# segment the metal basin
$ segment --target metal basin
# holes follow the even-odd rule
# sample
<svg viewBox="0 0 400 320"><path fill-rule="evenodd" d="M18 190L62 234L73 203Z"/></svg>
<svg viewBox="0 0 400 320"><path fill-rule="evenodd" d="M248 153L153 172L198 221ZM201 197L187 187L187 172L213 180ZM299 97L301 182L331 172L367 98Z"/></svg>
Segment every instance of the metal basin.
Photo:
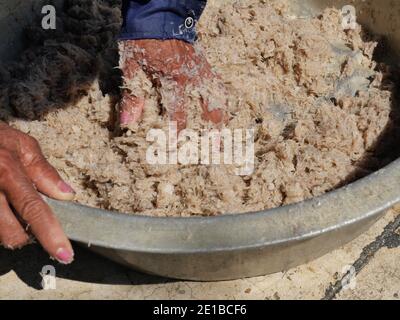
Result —
<svg viewBox="0 0 400 320"><path fill-rule="evenodd" d="M196 280L224 280L263 275L285 270L321 256L353 239L365 231L388 209L400 201L400 159L385 168L367 177L345 187L317 198L294 205L261 212L205 218L161 218L130 216L63 202L48 200L70 238L96 252L117 262L147 273L173 278ZM400 53L400 20L398 16L400 9L400 1L356 1L355 5L359 14L359 20L374 32L386 35L395 52ZM33 1L0 0L0 32L2 47L0 53L5 57L19 50L18 33L21 22L15 22L13 16L29 15ZM301 15L315 14L327 6L336 5L339 9L346 1L310 1L291 1L294 12ZM2 26L12 26L13 33L7 32Z"/></svg>

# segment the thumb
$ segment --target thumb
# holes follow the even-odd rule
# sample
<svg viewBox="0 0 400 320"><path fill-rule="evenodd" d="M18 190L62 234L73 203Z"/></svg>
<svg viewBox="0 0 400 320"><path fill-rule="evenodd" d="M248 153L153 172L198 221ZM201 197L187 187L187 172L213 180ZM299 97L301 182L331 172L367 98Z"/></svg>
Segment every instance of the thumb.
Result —
<svg viewBox="0 0 400 320"><path fill-rule="evenodd" d="M42 153L39 144L32 137L29 142L20 156L23 160L22 162L27 175L39 191L48 196L55 199L68 201L73 200L75 193L71 186L66 183L60 176L54 167L49 164Z"/></svg>

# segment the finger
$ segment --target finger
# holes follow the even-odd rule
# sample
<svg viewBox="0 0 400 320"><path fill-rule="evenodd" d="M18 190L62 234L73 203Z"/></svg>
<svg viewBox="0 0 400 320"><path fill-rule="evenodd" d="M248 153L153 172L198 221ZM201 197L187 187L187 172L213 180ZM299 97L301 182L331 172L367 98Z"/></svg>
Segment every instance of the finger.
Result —
<svg viewBox="0 0 400 320"><path fill-rule="evenodd" d="M211 122L217 125L221 124L226 121L225 111L223 111L226 107L226 99L227 95L226 90L219 77L213 73L210 65L206 59L202 56L194 56L197 57L198 62L197 62L200 67L199 76L191 77L190 82L192 84L195 86L210 86L209 92L205 95L203 94L201 98L201 105L203 112L203 120ZM213 97L218 99L220 106L216 108L213 105L213 108L209 108L211 104L208 98L205 98L206 95L210 96L217 95L220 97ZM216 91L214 87L218 88Z"/></svg>
<svg viewBox="0 0 400 320"><path fill-rule="evenodd" d="M145 102L143 98L136 97L132 95L126 90L124 90L122 99L120 103L120 123L121 127L125 127L129 125L137 122L141 119L144 108Z"/></svg>
<svg viewBox="0 0 400 320"><path fill-rule="evenodd" d="M0 190L5 194L8 201L14 208L22 219L27 225L46 251L60 262L66 264L73 262L73 251L70 243L48 205L42 199L33 186L29 178L24 174L24 170L20 164L7 152L0 150Z"/></svg>
<svg viewBox="0 0 400 320"><path fill-rule="evenodd" d="M202 98L201 100L201 104L203 112L202 118L206 121L208 121L213 123L217 125L222 124L225 120L225 114L221 109L217 109L210 111L208 101Z"/></svg>
<svg viewBox="0 0 400 320"><path fill-rule="evenodd" d="M137 92L131 92L125 88L122 93L122 98L119 106L120 116L120 123L121 127L126 127L130 125L139 121L142 115L144 109L145 101L144 97L136 96ZM120 57L121 55L120 67L123 73L124 83L129 82L136 77L142 70L140 66L136 61L133 56L132 50L126 43L122 43L120 47Z"/></svg>
<svg viewBox="0 0 400 320"><path fill-rule="evenodd" d="M174 121L177 123L177 127L178 133L185 129L186 127L187 120L185 106L185 93L184 95L185 89L183 84L177 83L172 86L166 85L167 84L162 84L160 89L161 95L163 99L163 103L169 115L170 121Z"/></svg>
<svg viewBox="0 0 400 320"><path fill-rule="evenodd" d="M186 128L186 113L183 111L174 111L172 115L171 116L171 121L175 121L177 123L177 127L178 133L179 133Z"/></svg>
<svg viewBox="0 0 400 320"><path fill-rule="evenodd" d="M39 145L35 139L28 137L21 144L21 153L20 157L24 166L26 172L33 183L39 191L55 199L68 201L74 199L75 192L60 176L56 170L49 164L42 153Z"/></svg>
<svg viewBox="0 0 400 320"><path fill-rule="evenodd" d="M4 194L0 192L0 243L5 247L9 249L14 249L21 248L29 242L29 237L8 205L7 200Z"/></svg>

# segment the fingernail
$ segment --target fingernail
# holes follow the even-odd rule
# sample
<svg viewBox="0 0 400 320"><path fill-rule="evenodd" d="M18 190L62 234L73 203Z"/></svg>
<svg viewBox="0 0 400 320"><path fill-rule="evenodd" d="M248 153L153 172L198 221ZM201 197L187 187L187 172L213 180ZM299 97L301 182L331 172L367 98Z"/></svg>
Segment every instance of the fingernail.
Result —
<svg viewBox="0 0 400 320"><path fill-rule="evenodd" d="M60 263L64 264L68 264L72 263L74 255L73 252L64 248L59 248L56 253L56 258Z"/></svg>
<svg viewBox="0 0 400 320"><path fill-rule="evenodd" d="M69 185L66 182L62 181L61 181L58 186L60 191L64 193L74 194L76 193L74 189Z"/></svg>
<svg viewBox="0 0 400 320"><path fill-rule="evenodd" d="M127 112L122 112L120 115L120 124L122 125L126 125L132 122L133 118L131 114Z"/></svg>

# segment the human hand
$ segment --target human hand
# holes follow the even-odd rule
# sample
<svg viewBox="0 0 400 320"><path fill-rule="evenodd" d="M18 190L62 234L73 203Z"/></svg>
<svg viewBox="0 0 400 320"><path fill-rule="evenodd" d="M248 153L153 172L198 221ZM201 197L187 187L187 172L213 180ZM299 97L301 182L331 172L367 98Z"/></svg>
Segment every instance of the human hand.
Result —
<svg viewBox="0 0 400 320"><path fill-rule="evenodd" d="M174 102L169 105L165 106L170 117L170 120L177 122L178 131L183 130L186 126L185 90L188 85L198 87L207 83L212 86L218 85L220 95L226 95L224 87L218 76L214 74L208 62L203 55L199 54L191 44L178 40L161 40L148 39L144 40L130 40L122 41L121 46L122 70L125 80L130 80L134 78L141 69L152 81L157 83L157 88L162 89L163 82L159 80L165 79L172 81L173 85L168 94L174 96ZM145 98L139 94L125 89L123 95L120 105L120 123L123 128L140 120L145 104ZM225 119L224 109L226 105L211 106L207 96L203 95L201 98L201 102L204 120L209 121L217 125L223 123Z"/></svg>
<svg viewBox="0 0 400 320"><path fill-rule="evenodd" d="M28 233L32 233L47 252L61 263L67 264L72 262L74 253L71 245L60 225L48 206L38 192L42 193L59 200L72 200L74 196L74 190L63 181L56 171L46 160L42 153L38 142L33 138L9 126L3 122L0 122L0 243L8 249L20 248L31 241ZM15 210L15 214L11 208L11 205Z"/></svg>

